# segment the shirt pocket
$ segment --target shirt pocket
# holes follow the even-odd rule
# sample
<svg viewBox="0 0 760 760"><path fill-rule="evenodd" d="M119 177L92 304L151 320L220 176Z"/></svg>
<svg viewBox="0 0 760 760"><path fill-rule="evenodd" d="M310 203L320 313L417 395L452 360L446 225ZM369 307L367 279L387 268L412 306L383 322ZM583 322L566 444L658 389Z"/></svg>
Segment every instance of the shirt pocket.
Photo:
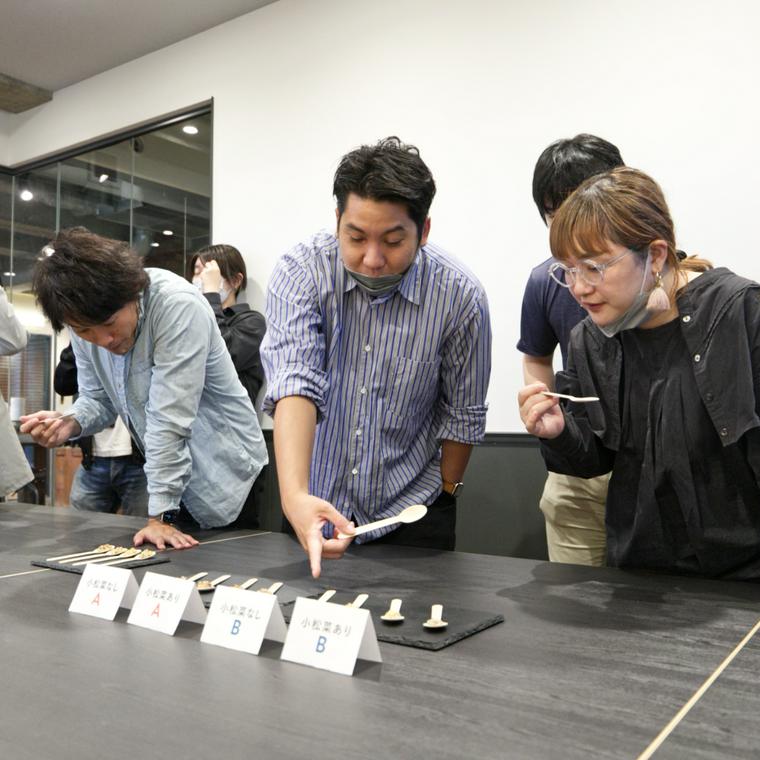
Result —
<svg viewBox="0 0 760 760"><path fill-rule="evenodd" d="M390 391L386 397L386 409L392 414L404 419L415 418L428 413L435 402L439 391L441 358L437 357L432 361L422 361L400 356L394 358L390 364L389 387Z"/></svg>

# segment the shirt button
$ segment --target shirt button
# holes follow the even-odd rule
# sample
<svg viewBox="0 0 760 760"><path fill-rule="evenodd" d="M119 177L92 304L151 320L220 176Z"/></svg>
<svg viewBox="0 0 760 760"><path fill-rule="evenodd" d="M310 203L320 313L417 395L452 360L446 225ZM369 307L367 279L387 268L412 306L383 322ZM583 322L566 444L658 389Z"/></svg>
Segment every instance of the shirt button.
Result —
<svg viewBox="0 0 760 760"><path fill-rule="evenodd" d="M720 436L725 438L728 434L728 432L729 432L727 428L723 427L724 428L721 428L719 432Z"/></svg>
<svg viewBox="0 0 760 760"><path fill-rule="evenodd" d="M701 356L700 354L696 354L695 356L694 354L694 360L695 362L699 362L701 360Z"/></svg>
<svg viewBox="0 0 760 760"><path fill-rule="evenodd" d="M366 387L362 387L360 390L360 394L364 395L368 392L367 391Z"/></svg>
<svg viewBox="0 0 760 760"><path fill-rule="evenodd" d="M713 401L714 397L714 394L710 392L708 392L705 397L708 402L709 402Z"/></svg>
<svg viewBox="0 0 760 760"><path fill-rule="evenodd" d="M359 437L360 437L362 433L360 429L357 429L355 433L356 436Z"/></svg>
<svg viewBox="0 0 760 760"><path fill-rule="evenodd" d="M371 350L371 346L368 344L364 346L364 350L365 352L369 352Z"/></svg>
<svg viewBox="0 0 760 760"><path fill-rule="evenodd" d="M358 470L359 469L355 468L351 470L351 474L355 476L356 475L358 474Z"/></svg>
<svg viewBox="0 0 760 760"><path fill-rule="evenodd" d="M684 315L682 319L683 322L686 323L690 322L691 318L691 316L689 315Z"/></svg>

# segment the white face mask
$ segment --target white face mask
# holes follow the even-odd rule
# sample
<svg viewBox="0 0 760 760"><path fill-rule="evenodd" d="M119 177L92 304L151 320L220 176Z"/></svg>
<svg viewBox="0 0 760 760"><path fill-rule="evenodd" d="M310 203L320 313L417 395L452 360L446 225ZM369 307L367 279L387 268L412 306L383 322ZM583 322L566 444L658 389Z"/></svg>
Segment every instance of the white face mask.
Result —
<svg viewBox="0 0 760 760"><path fill-rule="evenodd" d="M220 298L223 304L231 294L233 292L232 289L229 289L225 286L228 285L227 280L222 280L219 291Z"/></svg>
<svg viewBox="0 0 760 760"><path fill-rule="evenodd" d="M219 295L223 304L234 290L227 288L228 284L226 280L222 279L219 291ZM202 294L203 292L203 286L201 278L198 276L193 278L192 283Z"/></svg>

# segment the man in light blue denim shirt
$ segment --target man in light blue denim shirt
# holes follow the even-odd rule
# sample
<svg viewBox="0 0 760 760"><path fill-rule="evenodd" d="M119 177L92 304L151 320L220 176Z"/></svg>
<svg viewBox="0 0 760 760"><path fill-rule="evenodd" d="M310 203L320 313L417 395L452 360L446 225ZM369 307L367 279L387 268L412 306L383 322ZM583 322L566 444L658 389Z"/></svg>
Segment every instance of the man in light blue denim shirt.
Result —
<svg viewBox="0 0 760 760"><path fill-rule="evenodd" d="M198 543L176 526L180 502L200 528L223 527L235 522L259 472L267 462L266 447L252 404L237 375L209 305L191 284L168 271L143 268L141 259L125 245L77 228L62 232L44 250L35 270L34 290L40 304L56 331L69 326L79 373L79 394L71 417L61 418L58 413L43 411L25 417L22 429L45 446L56 446L73 437L97 433L121 416L145 457L149 499L149 524L135 535L136 546L147 540L163 549L167 543L182 549Z"/></svg>

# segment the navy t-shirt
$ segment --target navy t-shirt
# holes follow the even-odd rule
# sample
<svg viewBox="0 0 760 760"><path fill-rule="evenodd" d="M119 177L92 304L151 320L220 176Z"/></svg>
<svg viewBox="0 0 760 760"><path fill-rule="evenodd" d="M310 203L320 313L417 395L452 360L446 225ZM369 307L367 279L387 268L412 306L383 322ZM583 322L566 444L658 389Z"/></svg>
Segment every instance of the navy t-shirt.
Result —
<svg viewBox="0 0 760 760"><path fill-rule="evenodd" d="M555 260L550 258L533 268L525 289L522 306L520 339L517 345L518 350L527 355L540 357L552 355L558 343L562 356L563 368L567 363L567 354L570 335L573 328L587 316L587 312L579 305L568 288L562 287L549 276L549 267Z"/></svg>

